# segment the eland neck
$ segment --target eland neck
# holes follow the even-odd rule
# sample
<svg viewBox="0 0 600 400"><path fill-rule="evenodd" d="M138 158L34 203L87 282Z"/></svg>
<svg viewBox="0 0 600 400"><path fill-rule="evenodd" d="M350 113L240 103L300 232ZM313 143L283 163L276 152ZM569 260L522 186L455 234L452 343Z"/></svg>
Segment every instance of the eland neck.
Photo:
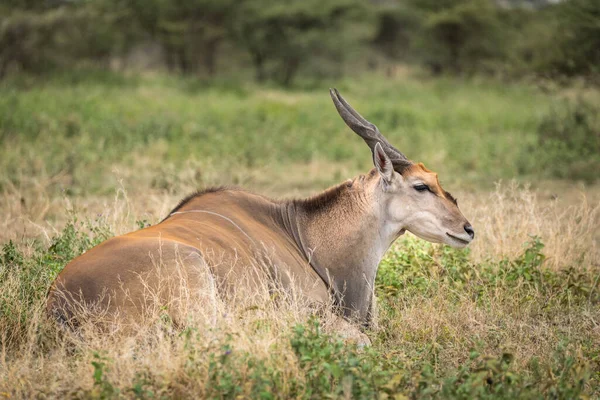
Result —
<svg viewBox="0 0 600 400"><path fill-rule="evenodd" d="M294 238L307 257L311 265L330 287L335 294L346 315L363 321L367 319L370 310L377 267L385 252L397 237L399 229L389 228L383 220L381 210L377 195L380 178L374 169L369 173L343 183L309 199L293 201L287 205Z"/></svg>

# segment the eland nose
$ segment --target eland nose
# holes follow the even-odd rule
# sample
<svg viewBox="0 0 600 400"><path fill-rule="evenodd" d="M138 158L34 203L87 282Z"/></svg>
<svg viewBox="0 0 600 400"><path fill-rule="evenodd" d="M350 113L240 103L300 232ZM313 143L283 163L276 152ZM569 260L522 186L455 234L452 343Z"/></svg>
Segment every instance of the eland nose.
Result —
<svg viewBox="0 0 600 400"><path fill-rule="evenodd" d="M464 230L468 233L472 240L473 238L474 240L475 233L473 227L472 228L471 224L467 224L464 226Z"/></svg>

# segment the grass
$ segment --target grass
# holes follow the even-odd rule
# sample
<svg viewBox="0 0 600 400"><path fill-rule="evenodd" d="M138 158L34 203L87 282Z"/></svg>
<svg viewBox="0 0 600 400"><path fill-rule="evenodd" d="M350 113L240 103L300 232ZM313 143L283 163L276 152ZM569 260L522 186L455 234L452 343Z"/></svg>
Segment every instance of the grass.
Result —
<svg viewBox="0 0 600 400"><path fill-rule="evenodd" d="M23 79L0 85L0 203L5 219L0 225L0 398L457 398L587 398L600 396L600 247L600 193L596 185L569 180L551 181L535 162L533 148L564 94L548 93L528 85L507 85L484 81L420 80L405 76L389 82L373 77L335 83L342 93L408 155L439 171L445 186L458 196L462 210L476 228L477 238L466 251L426 243L407 234L389 250L377 276L378 316L376 325L367 332L374 345L361 349L343 336L333 316L320 314L287 298L275 303L267 290L243 302L190 309L185 327L175 327L159 310L142 322L134 337L111 336L94 328L94 318L77 334L63 331L44 318L44 301L50 282L70 259L107 238L159 221L183 196L197 187L213 184L241 184L271 195L299 195L313 192L370 168L369 150L339 120L323 87L291 91L237 84L208 84L166 77L103 75L96 77L58 77L45 81ZM534 184L493 182L514 177ZM561 126L558 139L570 128Z"/></svg>
<svg viewBox="0 0 600 400"><path fill-rule="evenodd" d="M598 227L600 209L581 202L558 219L546 220L546 215L563 209L559 203L544 204L524 188L506 187L497 190L499 208L477 209L474 221L503 219L502 224L525 223L523 231L507 237L502 246L493 246L493 226L479 234L485 254L477 246L470 250L455 250L442 246L429 244L410 236L396 243L382 263L377 281L379 308L377 327L368 332L374 346L361 350L341 339L328 317L318 318L309 310L291 302L275 305L269 295L241 304L217 306L215 314L190 314L188 326L177 330L160 314L149 318L132 339L105 335L89 326L79 335L62 332L42 317L47 286L65 263L77 254L112 235L115 230L132 230L140 222L130 221L126 227L109 223L123 219L106 214L91 222L71 221L47 246L40 242L18 247L12 241L3 246L1 269L2 354L0 392L20 399L45 394L52 397L115 398L191 397L230 398L238 396L253 398L299 397L303 398L397 396L443 398L570 398L600 395L599 340L597 329L600 301L598 255L593 246L594 228ZM549 257L568 243L581 243L582 253L565 253L561 260ZM535 221L540 236L526 236ZM512 216L501 211L513 207ZM548 228L557 225L555 237Z"/></svg>
<svg viewBox="0 0 600 400"><path fill-rule="evenodd" d="M55 188L78 194L112 191L115 185L113 168L127 169L145 165L147 173L137 177L147 185L163 188L173 187L169 174L191 162L199 172L195 179L200 183L211 182L204 169L224 170L236 180L236 170L276 165L285 166L317 160L350 164L354 169L363 170L371 163L361 141L348 130L336 114L325 87L293 92L250 86L197 85L194 81L149 77L88 79L66 86L63 80L3 83L0 89L0 111L1 167L10 183L23 186L32 177L49 179ZM349 100L411 158L426 161L433 170L442 170L453 180L471 180L484 177L489 181L545 171L531 157L531 150L537 143L536 128L559 102L556 95L549 95L531 86L485 82L465 82L453 80L425 81L405 78L391 81L368 77L357 80L333 82Z"/></svg>

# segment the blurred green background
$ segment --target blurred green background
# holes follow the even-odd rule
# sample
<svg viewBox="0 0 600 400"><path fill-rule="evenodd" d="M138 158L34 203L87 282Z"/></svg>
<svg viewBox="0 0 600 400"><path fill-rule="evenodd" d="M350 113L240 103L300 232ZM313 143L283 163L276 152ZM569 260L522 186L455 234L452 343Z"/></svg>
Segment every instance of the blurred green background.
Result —
<svg viewBox="0 0 600 400"><path fill-rule="evenodd" d="M40 73L87 64L115 68L160 66L173 73L197 76L253 75L257 81L273 81L289 86L302 79L315 80L337 77L360 66L372 70L381 69L388 60L417 64L434 74L472 75L481 74L512 78L534 75L553 78L581 76L597 80L600 66L600 4L593 0L307 0L4 0L0 6L0 77L13 70Z"/></svg>
<svg viewBox="0 0 600 400"><path fill-rule="evenodd" d="M597 180L600 163L600 3L596 0L539 1L483 0L87 0L4 0L0 8L0 188L21 187L35 177L53 190L69 193L111 192L116 184L112 168L142 171L137 178L146 187L170 190L180 177L175 171L191 166L187 184L249 183L238 171L316 162L347 165L352 174L370 167L370 157L363 144L340 122L326 92L329 87L337 86L355 107L382 130L409 157L425 163L448 180L490 184L500 178ZM210 171L218 170L225 174L210 178Z"/></svg>
<svg viewBox="0 0 600 400"><path fill-rule="evenodd" d="M600 231L600 0L0 0L0 251L0 397L37 398L371 398L543 399L599 398ZM373 168L370 150L340 119L327 92L334 86L403 153L439 173L443 186L458 196L461 208L477 230L477 240L466 250L456 250L404 236L388 252L378 271L379 326L369 332L374 346L359 351L320 332L312 319L287 330L260 307L245 308L242 314L224 314L218 325L201 324L177 335L169 319L158 320L157 331L132 342L53 339L64 335L42 317L49 285L69 260L111 236L160 222L183 196L210 185L240 185L270 196L304 196Z"/></svg>

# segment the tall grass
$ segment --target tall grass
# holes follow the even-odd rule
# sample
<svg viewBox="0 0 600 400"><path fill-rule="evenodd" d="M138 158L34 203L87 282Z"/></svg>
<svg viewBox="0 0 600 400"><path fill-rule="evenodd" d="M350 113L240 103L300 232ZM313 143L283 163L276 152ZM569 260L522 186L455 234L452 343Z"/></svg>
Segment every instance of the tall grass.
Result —
<svg viewBox="0 0 600 400"><path fill-rule="evenodd" d="M473 222L479 227L477 246L471 250L456 250L423 242L409 235L395 244L382 263L377 279L378 315L376 326L367 332L374 345L358 349L334 319L296 301L273 301L272 289L240 302L213 304L208 312L188 312L185 325L177 327L158 308L130 336L108 335L92 319L75 334L45 319L44 308L47 287L62 266L77 254L116 232L132 230L138 224L128 212L140 206L120 196L103 215L93 222L72 221L46 245L43 241L24 245L4 244L0 267L0 337L3 346L0 361L0 392L12 398L51 397L106 398L203 397L300 398L397 396L443 398L548 398L569 398L600 395L597 322L600 317L598 250L592 242L600 221L600 208L582 201L565 210L559 202L546 203L527 190L519 187L498 187L493 206L483 194L471 200L475 204ZM578 245L577 252L563 252L560 261L552 258L568 245Z"/></svg>
<svg viewBox="0 0 600 400"><path fill-rule="evenodd" d="M5 211L6 225L14 228L0 231L2 241L21 235L27 238L43 232L37 226L49 220L65 222L60 204L63 197L75 202L84 197L97 210L118 185L150 198L174 194L183 197L187 192L206 185L240 184L273 194L293 194L327 186L371 168L371 157L363 142L344 125L332 105L325 86L292 91L235 82L205 82L161 76L128 76L105 74L63 74L47 80L21 78L0 83L0 208ZM594 181L598 155L587 144L597 140L594 107L564 107L561 91L488 81L424 80L405 74L390 81L372 75L328 83L335 86L407 156L439 172L443 183L453 186L492 188L498 178L534 180L556 176ZM559 142L568 136L572 126L586 139L569 142L569 157L561 157ZM588 103L593 105L598 93L587 91ZM587 158L572 162L578 153L591 155ZM583 111L586 125L577 124Z"/></svg>
<svg viewBox="0 0 600 400"><path fill-rule="evenodd" d="M272 301L271 293L261 292L243 302L215 304L207 314L190 308L184 326L174 324L158 306L133 335L112 335L98 329L92 318L77 332L62 329L45 317L45 297L51 281L70 259L109 237L160 221L180 198L199 187L216 184L241 184L271 195L302 196L371 168L370 152L337 116L324 86L292 91L234 83L206 83L158 76L128 77L112 74L3 82L0 87L0 261L0 397L19 398L341 398L580 398L600 396L600 247L600 211L597 187L569 181L549 182L541 180L554 175L544 163L560 154L539 148L546 138L562 141L572 125L579 128L577 139L593 140L593 123L578 124L579 106L556 114L562 95L523 85L504 85L488 81L424 80L405 75L389 82L372 77L330 83L410 157L438 171L445 187L457 195L462 210L473 224L478 236L467 251L422 242L407 233L386 255L377 278L378 315L375 326L365 332L373 346L356 347L357 332L330 314L321 313L282 294L279 301ZM499 178L533 180L534 189L518 183L493 185ZM594 165L594 157L578 165Z"/></svg>
<svg viewBox="0 0 600 400"><path fill-rule="evenodd" d="M146 168L137 179L159 188L170 187L168 180L153 177L170 174L171 168L193 162L198 170L198 181L205 182L204 169L224 170L234 174L236 170L271 165L286 166L318 160L347 163L357 170L364 170L371 162L363 144L343 123L337 115L325 87L299 91L287 91L250 86L198 85L195 81L156 77L120 78L116 82L104 76L101 80L87 79L68 85L61 79L23 84L7 82L0 85L0 167L4 174L2 186L31 184L32 178L52 180L53 188L76 194L110 191L115 186L113 168ZM489 82L466 82L454 80L425 81L407 77L391 80L370 77L329 83L330 87L337 85L345 97L412 159L426 161L430 168L444 172L447 179L461 180L485 177L485 181L543 171L530 156L531 148L537 145L536 127L557 100L533 87Z"/></svg>

